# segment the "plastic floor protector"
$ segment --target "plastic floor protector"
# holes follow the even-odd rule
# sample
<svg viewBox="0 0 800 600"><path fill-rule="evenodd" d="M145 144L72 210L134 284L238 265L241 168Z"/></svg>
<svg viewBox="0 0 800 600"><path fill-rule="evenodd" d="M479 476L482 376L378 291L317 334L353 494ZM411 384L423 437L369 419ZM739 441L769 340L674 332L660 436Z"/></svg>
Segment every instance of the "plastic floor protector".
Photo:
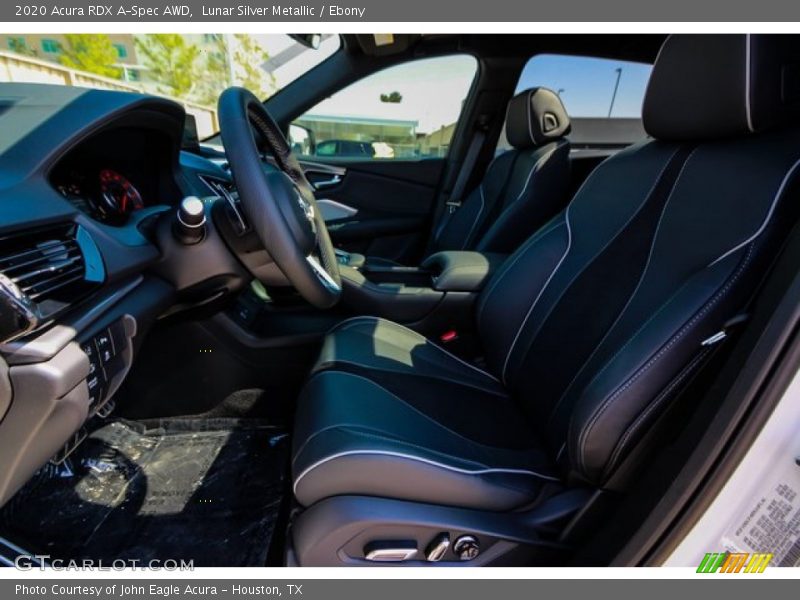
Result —
<svg viewBox="0 0 800 600"><path fill-rule="evenodd" d="M62 465L46 465L1 511L3 534L29 550L67 560L89 558L107 563L121 559L145 566L151 561L193 561L194 566L264 566L286 487L288 437L284 431L252 420L179 418L149 422L113 421L94 431Z"/></svg>

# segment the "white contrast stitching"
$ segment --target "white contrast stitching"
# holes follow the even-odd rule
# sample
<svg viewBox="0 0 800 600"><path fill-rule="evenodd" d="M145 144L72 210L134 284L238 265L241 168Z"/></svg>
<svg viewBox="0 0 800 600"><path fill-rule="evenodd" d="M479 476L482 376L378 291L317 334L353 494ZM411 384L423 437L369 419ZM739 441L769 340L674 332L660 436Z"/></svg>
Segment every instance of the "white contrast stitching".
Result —
<svg viewBox="0 0 800 600"><path fill-rule="evenodd" d="M623 316L638 292L649 268L659 231L666 213L668 206L686 166L697 149L696 147L687 156L674 182L662 209L651 243L647 259L644 267L636 286L618 315L589 356L566 387L559 399L552 408L547 422L549 426L563 400L577 379L619 322ZM672 161L677 151L669 158L668 164ZM663 174L663 170L656 179L660 180ZM654 190L654 186L650 193Z"/></svg>
<svg viewBox="0 0 800 600"><path fill-rule="evenodd" d="M512 256L504 262L491 280L491 284L485 291L483 295L483 300L478 313L482 314L487 301L499 283L527 251L531 247L564 224L563 220L559 219L554 221L548 226L531 236Z"/></svg>
<svg viewBox="0 0 800 600"><path fill-rule="evenodd" d="M554 217L553 221L529 237L503 264L492 279L492 285L482 293L479 307L476 315L479 321L491 294L500 282L511 270L521 257L527 253L527 250L563 224L562 220L554 220L558 217ZM602 165L627 152L634 148L639 148L640 144L637 143L617 153L606 157L584 180L570 202L567 210L579 197L583 190L589 182L596 178L596 174Z"/></svg>
<svg viewBox="0 0 800 600"><path fill-rule="evenodd" d="M800 166L800 160L797 160L789 170L783 179L774 197L769 210L764 220L757 231L748 238L713 261L708 266L710 267L721 261L757 238L765 229L772 217L777 203L780 198L798 166Z"/></svg>
<svg viewBox="0 0 800 600"><path fill-rule="evenodd" d="M513 201L501 211L504 212L517 203L523 197L535 175L539 171L539 167L551 157L562 146L557 143L555 147L539 158L532 166L528 174L525 182L521 190ZM483 211L484 205L483 185L481 184L480 190L481 194L481 208L475 219L462 248L466 248L469 244L474 229L478 222L479 218ZM509 180L513 175L515 163L512 163L511 168L508 174ZM496 201L502 202L504 198L498 198ZM485 235L482 237L485 239Z"/></svg>
<svg viewBox="0 0 800 600"><path fill-rule="evenodd" d="M332 359L320 363L321 367L320 372L324 370L335 370L335 366L339 364L350 365L375 371L420 377L428 377L441 380L477 390L506 399L507 395L503 390L503 388L491 389L487 386L483 386L476 382L456 379L439 374L421 375L412 370L407 372L397 369L381 367L344 359ZM336 371L338 372L349 373L348 371ZM495 379L491 383L497 383Z"/></svg>
<svg viewBox="0 0 800 600"><path fill-rule="evenodd" d="M581 468L585 469L585 446L592 429L613 401L621 395L637 381L693 327L695 323L703 317L726 294L741 275L749 261L753 247L751 246L736 272L712 299L708 301L698 313L688 322L644 365L609 397L595 411L587 426L582 431L578 439L579 453L578 458ZM631 338L626 346L631 342Z"/></svg>
<svg viewBox="0 0 800 600"><path fill-rule="evenodd" d="M485 205L485 199L484 195L483 182L479 186L479 196L481 204L479 209L472 224L468 233L464 240L462 247L462 250L466 248L472 235L473 231L477 224L483 212Z"/></svg>
<svg viewBox="0 0 800 600"><path fill-rule="evenodd" d="M572 234L569 219L569 209L572 205L567 208L564 222L567 229L567 245L561 257L545 281L534 299L520 325L507 353L501 372L501 381L505 383L505 376L509 361L514 348L524 328L527 321L536 305L569 253L572 243Z"/></svg>
<svg viewBox="0 0 800 600"><path fill-rule="evenodd" d="M673 158L681 147L677 147L673 152L662 167L649 190L645 195L643 200L631 214L626 221L616 232L590 260L585 262L583 268L574 275L563 289L559 299L567 289L575 280L626 228L647 202ZM501 381L505 382L506 371L514 348L534 308L565 259L571 247L572 236L569 221L569 210L574 205L574 201L568 206L565 217L568 233L568 245L564 254L556 265L554 270L545 282L530 307L520 326L507 354L501 375Z"/></svg>
<svg viewBox="0 0 800 600"><path fill-rule="evenodd" d="M674 389L684 381L697 365L702 360L709 354L711 348L706 348L695 357L683 370L645 409L628 428L625 433L619 441L609 460L606 470L608 473L613 469L622 451L630 438L639 427L662 402L667 399Z"/></svg>
<svg viewBox="0 0 800 600"><path fill-rule="evenodd" d="M295 478L293 489L294 494L297 495L297 489L300 481L314 469L336 459L348 456L360 455L375 456L385 456L404 459L422 463L449 471L469 475L503 474L531 476L550 481L561 481L557 478L532 471L520 469L488 468L490 469L469 470L451 466L421 457L396 452L379 450L353 450L337 453L314 463L308 467Z"/></svg>
<svg viewBox="0 0 800 600"><path fill-rule="evenodd" d="M469 438L448 427L415 407L378 383L366 377L345 371L321 371L314 374L308 381L322 377L324 375L341 375L365 381L398 401L410 411L417 414L424 419L439 427L453 435L471 443L479 445L484 445Z"/></svg>

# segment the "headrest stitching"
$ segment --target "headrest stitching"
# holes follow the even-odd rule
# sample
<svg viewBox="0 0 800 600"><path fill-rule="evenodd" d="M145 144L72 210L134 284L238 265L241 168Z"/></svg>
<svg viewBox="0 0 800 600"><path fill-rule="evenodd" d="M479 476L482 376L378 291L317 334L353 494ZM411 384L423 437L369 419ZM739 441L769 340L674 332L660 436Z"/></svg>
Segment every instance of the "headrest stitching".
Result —
<svg viewBox="0 0 800 600"><path fill-rule="evenodd" d="M745 91L745 100L746 116L748 128L751 133L755 132L755 129L753 125L751 109L751 34L746 34L746 62Z"/></svg>

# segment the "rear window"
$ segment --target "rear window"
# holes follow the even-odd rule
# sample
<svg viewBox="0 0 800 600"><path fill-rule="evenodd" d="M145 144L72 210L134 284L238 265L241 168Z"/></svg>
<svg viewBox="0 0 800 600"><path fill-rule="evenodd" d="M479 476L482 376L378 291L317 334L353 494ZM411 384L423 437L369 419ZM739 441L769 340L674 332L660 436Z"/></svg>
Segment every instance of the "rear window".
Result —
<svg viewBox="0 0 800 600"><path fill-rule="evenodd" d="M540 86L549 88L559 94L572 121L572 133L568 136L575 149L609 148L623 147L642 139L645 135L641 120L641 108L652 66L648 64L591 57L544 54L532 57L523 69L515 94L530 88ZM498 147L500 151L510 147L503 132Z"/></svg>

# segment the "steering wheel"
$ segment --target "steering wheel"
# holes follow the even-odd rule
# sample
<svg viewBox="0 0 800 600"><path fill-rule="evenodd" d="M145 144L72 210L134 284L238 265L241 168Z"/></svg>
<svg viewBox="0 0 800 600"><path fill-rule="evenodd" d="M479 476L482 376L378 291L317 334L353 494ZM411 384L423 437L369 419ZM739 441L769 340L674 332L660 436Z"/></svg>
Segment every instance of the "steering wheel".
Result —
<svg viewBox="0 0 800 600"><path fill-rule="evenodd" d="M260 241L287 279L308 302L319 308L329 308L337 302L342 290L338 264L326 225L317 206L313 190L283 133L257 97L244 88L232 87L222 93L219 100L218 111L222 139L243 210ZM267 150L275 159L278 170L265 169L256 141L256 132L264 142Z"/></svg>

